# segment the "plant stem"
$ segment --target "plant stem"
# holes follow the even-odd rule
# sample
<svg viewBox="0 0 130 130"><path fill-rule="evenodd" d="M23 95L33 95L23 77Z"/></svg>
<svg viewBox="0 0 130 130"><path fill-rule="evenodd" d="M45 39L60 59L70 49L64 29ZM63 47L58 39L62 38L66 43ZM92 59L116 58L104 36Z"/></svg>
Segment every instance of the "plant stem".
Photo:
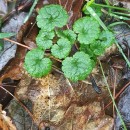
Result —
<svg viewBox="0 0 130 130"><path fill-rule="evenodd" d="M129 61L123 52L122 48L120 47L116 40L115 41L115 42L120 52L127 63L130 69L130 62Z"/></svg>
<svg viewBox="0 0 130 130"><path fill-rule="evenodd" d="M125 22L121 21L122 22L115 22L111 24L108 25L108 27L111 27L122 24L127 24L125 25L129 26L129 27L130 29L130 25L129 25Z"/></svg>
<svg viewBox="0 0 130 130"><path fill-rule="evenodd" d="M92 3L92 5L103 7L114 9L119 10L130 12L130 9L122 8L114 6L107 5L101 4Z"/></svg>
<svg viewBox="0 0 130 130"><path fill-rule="evenodd" d="M108 0L105 0L106 3L109 7L110 5L110 4ZM109 13L111 13L111 8L107 9L109 10Z"/></svg>
<svg viewBox="0 0 130 130"><path fill-rule="evenodd" d="M115 14L125 16L130 17L130 14L128 14L120 12L112 12Z"/></svg>
<svg viewBox="0 0 130 130"><path fill-rule="evenodd" d="M119 111L116 105L115 101L113 97L109 86L107 82L107 80L105 76L103 68L101 63L99 59L99 62L102 73L104 80L105 83L107 87L107 89L109 93L112 100L114 106L121 121L124 128L124 130L127 130L126 126Z"/></svg>
<svg viewBox="0 0 130 130"><path fill-rule="evenodd" d="M30 10L28 15L26 17L24 21L25 24L27 20L28 20L32 13L34 9L34 8L36 5L38 1L39 0L35 0Z"/></svg>
<svg viewBox="0 0 130 130"><path fill-rule="evenodd" d="M88 8L86 5L86 8L91 15L98 21L102 28L106 31L108 30L106 26L95 12L90 6Z"/></svg>
<svg viewBox="0 0 130 130"><path fill-rule="evenodd" d="M116 14L112 13L109 13L110 16L123 20L130 20L130 18L124 16L120 16Z"/></svg>

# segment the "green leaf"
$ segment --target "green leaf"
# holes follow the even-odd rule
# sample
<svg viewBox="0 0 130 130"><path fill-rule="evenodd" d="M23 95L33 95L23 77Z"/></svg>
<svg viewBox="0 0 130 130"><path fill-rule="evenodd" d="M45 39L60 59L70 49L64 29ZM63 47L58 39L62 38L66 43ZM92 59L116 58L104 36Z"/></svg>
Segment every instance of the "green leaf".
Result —
<svg viewBox="0 0 130 130"><path fill-rule="evenodd" d="M3 49L3 43L0 43L0 53Z"/></svg>
<svg viewBox="0 0 130 130"><path fill-rule="evenodd" d="M54 29L56 27L62 27L67 24L68 18L69 17L66 11L62 6L58 5L47 5L45 6L39 10L38 14L39 12L39 15L37 17L37 23L38 27L43 29L46 30L50 31Z"/></svg>
<svg viewBox="0 0 130 130"><path fill-rule="evenodd" d="M79 19L74 23L73 28L76 33L78 33L78 41L82 44L89 44L93 42L93 41L99 37L100 30L99 26L100 27L99 23L93 18L91 17L84 17Z"/></svg>
<svg viewBox="0 0 130 130"><path fill-rule="evenodd" d="M71 50L71 43L66 39L62 39L64 38L60 39L59 39L57 43L58 44L53 45L51 51L53 56L55 56L57 58L62 59L66 58L69 54Z"/></svg>
<svg viewBox="0 0 130 130"><path fill-rule="evenodd" d="M38 78L44 76L45 76L51 71L52 61L48 58L44 58L44 53L41 49L37 48L35 49L34 49L30 51L26 54L24 66L27 72L32 76Z"/></svg>
<svg viewBox="0 0 130 130"><path fill-rule="evenodd" d="M53 44L52 45L52 40L54 36L55 36L54 31L50 31L50 32L42 30L40 30L40 31L36 38L36 43L38 46L40 48L45 50L46 49L50 49Z"/></svg>
<svg viewBox="0 0 130 130"><path fill-rule="evenodd" d="M86 44L80 44L80 49L79 47L80 51L82 51L87 54L91 57L95 57L95 53L94 55L92 48L91 50L90 45Z"/></svg>
<svg viewBox="0 0 130 130"><path fill-rule="evenodd" d="M98 41L94 41L91 45L90 43L90 49L92 50L93 54L98 56L102 55L105 51L105 47L104 46L101 42L100 40L96 40Z"/></svg>
<svg viewBox="0 0 130 130"><path fill-rule="evenodd" d="M115 41L115 37L113 33L109 31L103 31L100 35L99 40L100 38L102 46L106 48L111 46L114 42Z"/></svg>
<svg viewBox="0 0 130 130"><path fill-rule="evenodd" d="M0 33L0 39L6 38L9 37L16 35L16 33Z"/></svg>
<svg viewBox="0 0 130 130"><path fill-rule="evenodd" d="M62 31L63 30L57 30L56 32L58 37L64 38L68 40L73 44L75 42L76 38L76 33L75 35L74 31L70 30L66 30Z"/></svg>
<svg viewBox="0 0 130 130"><path fill-rule="evenodd" d="M78 52L74 54L73 57L67 57L64 61L63 59L62 66L62 71L63 71L65 76L71 80L73 81L84 80L91 72L94 66L94 62L90 59L89 55L88 55L83 52Z"/></svg>

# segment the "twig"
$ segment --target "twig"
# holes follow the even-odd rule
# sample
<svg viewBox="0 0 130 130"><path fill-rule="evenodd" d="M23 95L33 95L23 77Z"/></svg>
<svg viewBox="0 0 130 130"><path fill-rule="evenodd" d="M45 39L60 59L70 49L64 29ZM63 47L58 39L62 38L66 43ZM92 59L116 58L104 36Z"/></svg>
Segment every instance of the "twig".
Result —
<svg viewBox="0 0 130 130"><path fill-rule="evenodd" d="M32 48L28 46L24 45L20 43L7 38L2 38L6 41L8 41L21 46L29 50L32 50Z"/></svg>
<svg viewBox="0 0 130 130"><path fill-rule="evenodd" d="M111 92L109 85L105 76L103 68L101 63L100 60L98 60L101 70L104 80L105 84L106 84L107 88L108 91L110 96L115 108L121 122L123 126L124 130L127 130L126 126L120 112L118 109L114 99Z"/></svg>
<svg viewBox="0 0 130 130"><path fill-rule="evenodd" d="M130 82L128 82L116 95L114 98L115 101L119 96L128 86L129 84L130 86ZM104 108L104 110L110 105L112 104L112 101L108 103Z"/></svg>
<svg viewBox="0 0 130 130"><path fill-rule="evenodd" d="M0 88L4 90L6 92L10 94L8 95L10 95L20 104L22 108L24 108L27 113L29 114L33 121L34 121L34 118L32 114L28 109L28 108L23 105L19 100L20 99L18 99L12 94L10 92L0 85Z"/></svg>

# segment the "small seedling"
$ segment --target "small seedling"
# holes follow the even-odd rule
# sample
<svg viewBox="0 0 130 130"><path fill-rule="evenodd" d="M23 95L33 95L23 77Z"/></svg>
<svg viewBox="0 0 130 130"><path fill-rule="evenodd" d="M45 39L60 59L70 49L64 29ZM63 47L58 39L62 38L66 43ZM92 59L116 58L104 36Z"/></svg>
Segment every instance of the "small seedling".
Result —
<svg viewBox="0 0 130 130"><path fill-rule="evenodd" d="M102 31L100 26L98 22L92 17L88 16L81 18L76 21L75 22L73 26L73 30L67 29L69 30L63 30L63 26L67 24L69 16L62 6L58 5L47 5L39 10L39 13L37 17L37 24L40 29L39 33L36 38L36 43L38 47L38 48L35 49L30 51L26 54L24 66L27 71L31 76L36 77L40 77L45 76L51 72L52 60L47 57L44 56L46 49L50 49L50 52L52 56L61 60L62 62L62 66L61 68L65 76L66 77L72 81L84 80L91 72L94 67L96 63L96 58L104 53L105 49L111 46L114 41L114 36L112 32L108 31ZM74 44L76 42L79 46L79 50L72 55L71 51Z"/></svg>

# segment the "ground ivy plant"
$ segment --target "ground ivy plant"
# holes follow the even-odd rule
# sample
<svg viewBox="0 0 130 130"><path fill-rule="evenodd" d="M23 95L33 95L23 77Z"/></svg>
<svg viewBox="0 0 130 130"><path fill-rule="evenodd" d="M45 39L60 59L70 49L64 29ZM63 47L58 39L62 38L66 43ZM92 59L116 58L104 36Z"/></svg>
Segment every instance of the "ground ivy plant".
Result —
<svg viewBox="0 0 130 130"><path fill-rule="evenodd" d="M73 24L73 28L64 30L64 29L67 24L69 16L68 15L65 9L61 6L52 4L53 5L47 5L40 9L36 19L37 21L37 25L40 29L38 36L37 34L36 40L37 48L30 51L26 54L24 66L27 71L31 76L39 78L40 77L45 76L51 72L52 66L52 62L50 58L45 55L46 51L46 50L50 50L52 56L58 59L62 62L62 66L61 68L65 76L66 77L72 81L84 80L91 72L95 65L97 56L99 56L103 54L106 48L110 47L114 41L114 36L112 32L110 31L102 31L100 26L98 22L92 17L90 16L86 16L79 19ZM79 48L78 51L76 51L72 53L72 49L75 45L76 43Z"/></svg>

